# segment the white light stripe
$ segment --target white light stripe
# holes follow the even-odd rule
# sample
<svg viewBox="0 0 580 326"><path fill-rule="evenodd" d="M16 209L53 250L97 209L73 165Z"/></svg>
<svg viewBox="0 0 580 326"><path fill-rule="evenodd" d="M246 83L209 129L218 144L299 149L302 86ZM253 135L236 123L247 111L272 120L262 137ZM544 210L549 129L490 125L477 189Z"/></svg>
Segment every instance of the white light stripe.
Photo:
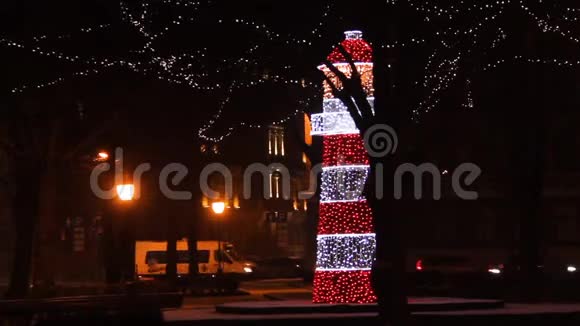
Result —
<svg viewBox="0 0 580 326"><path fill-rule="evenodd" d="M314 136L326 136L345 135L356 135L360 134L360 131L357 129L347 130L332 132L321 132L317 131L314 129L312 129L311 135Z"/></svg>
<svg viewBox="0 0 580 326"><path fill-rule="evenodd" d="M373 62L354 62L355 66L373 66ZM348 63L334 63L332 64L336 67L348 67L351 65ZM317 69L322 70L324 69L329 70L327 66L325 65L319 65L317 68Z"/></svg>
<svg viewBox="0 0 580 326"><path fill-rule="evenodd" d="M324 113L350 112L349 111L346 105L340 99L336 98L327 98L323 99L323 113ZM372 97L367 97L367 101L368 101L374 114L374 102L375 98L371 96Z"/></svg>
<svg viewBox="0 0 580 326"><path fill-rule="evenodd" d="M366 198L361 198L363 199L353 200L321 200L318 202L327 204L338 203L344 203L361 202L366 202Z"/></svg>
<svg viewBox="0 0 580 326"><path fill-rule="evenodd" d="M366 201L364 200L354 199L356 200L320 200L320 203L340 203L353 202Z"/></svg>
<svg viewBox="0 0 580 326"><path fill-rule="evenodd" d="M345 165L327 169L322 171L322 178L320 198L320 202L333 201L358 201L364 198L363 193L367 177L370 169L365 166L349 166Z"/></svg>
<svg viewBox="0 0 580 326"><path fill-rule="evenodd" d="M324 170L322 171L341 169L346 169L344 170L353 169L365 169L370 168L370 165L339 165L335 166L326 166L322 168Z"/></svg>
<svg viewBox="0 0 580 326"><path fill-rule="evenodd" d="M336 238L345 237L357 237L372 236L376 236L376 234L374 233L361 233L359 234L352 233L348 234L326 234L318 235L317 238L318 239L330 237L338 237Z"/></svg>
<svg viewBox="0 0 580 326"><path fill-rule="evenodd" d="M316 268L315 271L328 272L332 272L351 271L369 271L372 269L370 268Z"/></svg>
<svg viewBox="0 0 580 326"><path fill-rule="evenodd" d="M370 269L374 260L374 254L376 245L375 234L372 233L368 234L340 234L317 236L317 269L352 270Z"/></svg>
<svg viewBox="0 0 580 326"><path fill-rule="evenodd" d="M320 203L340 203L357 202L361 202L366 200L320 200Z"/></svg>
<svg viewBox="0 0 580 326"><path fill-rule="evenodd" d="M340 112L319 113L311 115L311 135L322 135L345 134L356 134L360 133L356 125L349 112Z"/></svg>

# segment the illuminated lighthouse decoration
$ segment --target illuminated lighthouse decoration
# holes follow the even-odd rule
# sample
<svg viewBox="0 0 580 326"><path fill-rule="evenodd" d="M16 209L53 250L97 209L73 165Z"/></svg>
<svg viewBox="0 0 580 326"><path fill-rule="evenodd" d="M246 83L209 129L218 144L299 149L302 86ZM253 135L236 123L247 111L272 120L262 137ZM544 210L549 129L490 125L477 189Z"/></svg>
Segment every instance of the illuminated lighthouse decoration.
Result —
<svg viewBox="0 0 580 326"><path fill-rule="evenodd" d="M370 273L375 247L375 238L370 207L363 195L363 190L369 171L369 162L362 138L347 109L341 101L333 96L331 87L324 82L323 113L312 115L312 135L321 135L323 139L323 166L317 242L317 261L314 282L313 303L368 303L376 301L376 297L372 291ZM371 108L374 104L373 91L373 78L372 47L363 39L361 31L347 31L341 44L352 57L358 71ZM337 47L327 58L331 63L348 77L351 73L351 68ZM318 66L340 90L341 86L340 80L324 65Z"/></svg>

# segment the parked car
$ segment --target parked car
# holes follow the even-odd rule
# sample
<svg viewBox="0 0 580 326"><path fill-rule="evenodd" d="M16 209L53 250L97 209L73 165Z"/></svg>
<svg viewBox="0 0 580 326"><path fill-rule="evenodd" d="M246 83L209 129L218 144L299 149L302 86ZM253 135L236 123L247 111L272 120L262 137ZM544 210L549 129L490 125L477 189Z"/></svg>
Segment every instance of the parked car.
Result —
<svg viewBox="0 0 580 326"><path fill-rule="evenodd" d="M233 291L237 290L239 282L250 277L253 271L254 263L245 259L239 255L231 243L212 240L212 241L197 241L198 283L203 283L222 288L228 291ZM165 278L167 263L167 241L135 241L135 271L137 279L142 281ZM176 242L177 256L176 264L178 277L186 287L192 287L204 284L190 284L188 279L190 258L187 239L183 239Z"/></svg>

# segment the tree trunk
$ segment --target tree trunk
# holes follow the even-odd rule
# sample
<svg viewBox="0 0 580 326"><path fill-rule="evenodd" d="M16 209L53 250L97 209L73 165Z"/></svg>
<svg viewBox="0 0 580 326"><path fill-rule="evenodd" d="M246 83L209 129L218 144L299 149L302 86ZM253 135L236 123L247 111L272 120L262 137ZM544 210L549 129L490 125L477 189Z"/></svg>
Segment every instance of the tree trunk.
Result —
<svg viewBox="0 0 580 326"><path fill-rule="evenodd" d="M167 253L166 276L170 284L175 284L177 277L177 242L176 221L175 217L170 216L168 219L168 225L167 230L168 232L167 237L168 241L167 246Z"/></svg>
<svg viewBox="0 0 580 326"><path fill-rule="evenodd" d="M188 255L189 261L188 274L187 278L188 280L187 285L190 290L195 293L199 293L201 289L199 286L200 283L199 278L199 260L197 242L197 223L194 222L194 226L191 227L187 237L188 245Z"/></svg>
<svg viewBox="0 0 580 326"><path fill-rule="evenodd" d="M542 263L542 257L540 252L541 234L541 209L543 192L546 134L546 123L545 110L547 106L546 99L543 97L545 78L540 68L533 67L521 72L525 79L521 81L520 94L525 94L523 101L520 96L514 96L513 103L514 107L509 117L512 128L513 149L513 157L511 169L513 176L513 206L518 217L519 233L519 242L518 246L521 265L520 286L518 290L520 298L530 302L540 299L541 291L540 272L539 267ZM522 34L525 43L523 47L525 52L531 54L538 54L539 48L535 34L523 29ZM521 119L522 114L526 116L525 120Z"/></svg>
<svg viewBox="0 0 580 326"><path fill-rule="evenodd" d="M514 168L516 192L514 196L516 208L519 219L520 250L524 283L521 290L525 300L535 300L540 296L539 267L543 263L540 251L541 227L541 212L543 192L545 133L545 120L539 111L543 109L536 104L531 105L536 107L530 115L534 115L527 122L523 132L524 136L518 137L520 141L517 149L519 157Z"/></svg>
<svg viewBox="0 0 580 326"><path fill-rule="evenodd" d="M410 314L408 309L406 271L407 250L403 239L404 231L402 220L404 217L396 215L398 210L394 209L397 203L394 199L392 191L394 183L392 178L395 165L386 158L372 163L369 181L367 185L367 199L372 210L375 229L376 248L375 257L375 262L372 269L372 278L373 288L377 296L380 318L392 325L408 325ZM383 165L384 171L384 178L375 178L378 163ZM377 197L376 190L377 183L384 191L383 198Z"/></svg>
<svg viewBox="0 0 580 326"><path fill-rule="evenodd" d="M104 258L105 266L105 275L107 285L115 285L119 284L121 280L120 267L119 261L120 261L117 250L118 245L118 237L116 237L117 233L115 229L114 220L115 216L108 210L104 217L104 223L103 248L105 259Z"/></svg>
<svg viewBox="0 0 580 326"><path fill-rule="evenodd" d="M121 264L120 264L122 279L125 283L134 280L135 272L135 234L134 230L133 225L130 220L125 220L123 224L123 228L121 232L119 241L120 245L120 249L118 252L121 258ZM129 218L128 216L124 216L125 218Z"/></svg>
<svg viewBox="0 0 580 326"><path fill-rule="evenodd" d="M319 219L318 213L319 209L318 201L309 200L307 204L308 209L306 213L306 234L307 234L305 246L304 269L305 274L304 279L305 282L312 282L314 278L314 272L316 267L317 237L317 227Z"/></svg>
<svg viewBox="0 0 580 326"><path fill-rule="evenodd" d="M35 233L38 220L38 201L40 186L40 177L42 169L41 164L37 162L33 162L28 158L16 159L16 169L14 176L17 183L12 207L13 221L16 233L14 253L12 269L9 287L6 296L10 298L22 298L26 296L29 289L33 262L32 258Z"/></svg>
<svg viewBox="0 0 580 326"><path fill-rule="evenodd" d="M54 284L54 270L56 266L54 259L56 255L55 248L55 243L58 233L56 223L56 197L58 186L58 169L56 165L57 154L56 149L58 137L59 124L57 120L51 125L46 162L46 168L40 184L39 209L39 216L37 238L35 242L34 264L33 279L35 286L42 285L51 288Z"/></svg>

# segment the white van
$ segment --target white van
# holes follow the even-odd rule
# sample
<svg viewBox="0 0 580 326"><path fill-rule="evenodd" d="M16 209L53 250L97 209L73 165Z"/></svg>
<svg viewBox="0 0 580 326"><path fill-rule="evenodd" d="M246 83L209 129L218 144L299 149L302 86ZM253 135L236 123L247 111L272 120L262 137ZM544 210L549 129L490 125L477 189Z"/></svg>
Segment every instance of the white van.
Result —
<svg viewBox="0 0 580 326"><path fill-rule="evenodd" d="M242 276L250 275L253 272L254 264L244 260L238 255L232 243L215 241L197 241L197 258L200 274L217 274L220 266L219 257L223 257L221 265L223 274ZM135 259L136 277L143 278L159 276L166 274L167 256L167 241L136 241L135 248ZM178 275L187 275L189 272L189 258L188 243L187 239L177 240L177 271ZM218 244L221 244L221 252L218 248Z"/></svg>

